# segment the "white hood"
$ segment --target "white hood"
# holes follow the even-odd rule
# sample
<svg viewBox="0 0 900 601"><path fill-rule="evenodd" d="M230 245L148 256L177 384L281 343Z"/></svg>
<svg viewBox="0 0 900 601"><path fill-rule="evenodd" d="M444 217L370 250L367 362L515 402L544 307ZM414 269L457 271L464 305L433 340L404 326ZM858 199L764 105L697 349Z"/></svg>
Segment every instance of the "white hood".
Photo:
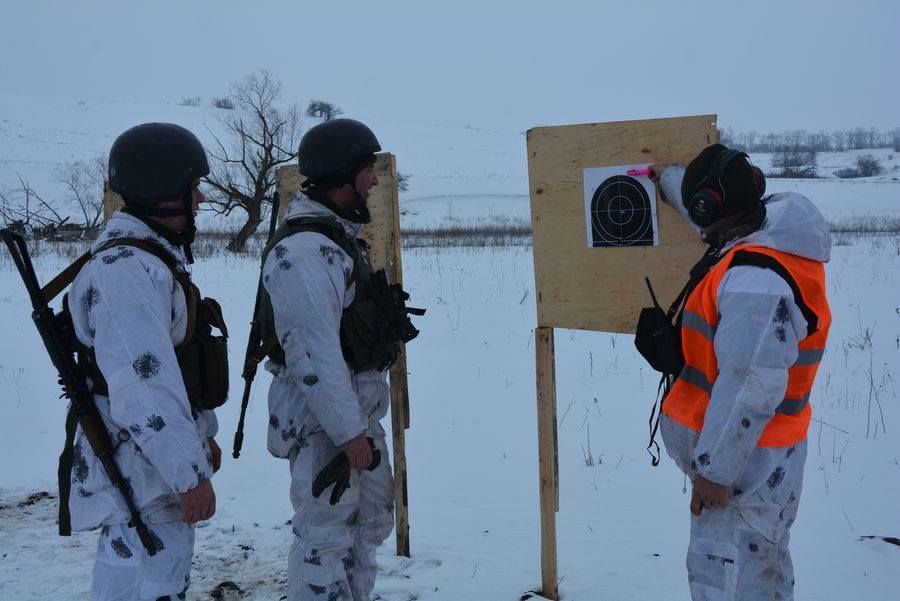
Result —
<svg viewBox="0 0 900 601"><path fill-rule="evenodd" d="M767 212L766 218L759 230L740 240L741 243L757 245L773 249L825 263L829 262L832 240L828 225L821 213L809 199L799 193L791 192L772 194L764 200Z"/></svg>

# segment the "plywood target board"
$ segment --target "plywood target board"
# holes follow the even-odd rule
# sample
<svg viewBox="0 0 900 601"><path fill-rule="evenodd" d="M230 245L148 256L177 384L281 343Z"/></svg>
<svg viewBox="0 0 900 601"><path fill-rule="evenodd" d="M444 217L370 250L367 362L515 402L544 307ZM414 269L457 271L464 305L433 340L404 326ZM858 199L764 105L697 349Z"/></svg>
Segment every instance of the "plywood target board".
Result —
<svg viewBox="0 0 900 601"><path fill-rule="evenodd" d="M379 183L371 189L367 203L373 220L363 228L360 236L370 244L370 256L375 269L384 268L392 281L402 284L402 270L399 266L399 205L397 195L397 176L395 156L389 153L378 153L376 157L375 170ZM289 202L299 190L303 179L295 164L279 167L276 173L276 186L280 199L279 222L283 221Z"/></svg>
<svg viewBox="0 0 900 601"><path fill-rule="evenodd" d="M652 186L646 186L646 176L626 174L652 163L687 163L705 147L719 141L715 114L689 117L532 128L527 133L527 144L538 318L538 326L632 333L641 308L651 303L644 278L649 277L661 302L673 300L683 285L690 270L705 248L681 216L658 199Z"/></svg>

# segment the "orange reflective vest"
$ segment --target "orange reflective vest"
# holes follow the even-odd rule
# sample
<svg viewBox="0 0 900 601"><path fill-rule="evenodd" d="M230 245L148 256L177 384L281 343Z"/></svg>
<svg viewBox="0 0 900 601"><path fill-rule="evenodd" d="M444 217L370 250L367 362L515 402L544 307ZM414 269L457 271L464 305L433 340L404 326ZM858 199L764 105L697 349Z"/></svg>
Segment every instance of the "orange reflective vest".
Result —
<svg viewBox="0 0 900 601"><path fill-rule="evenodd" d="M819 364L823 355L831 322L831 315L826 296L825 268L823 263L760 246L738 245L726 254L706 275L688 297L682 318L680 333L685 365L664 402L662 411L673 420L696 432L702 431L705 414L718 373L717 361L713 341L719 321L717 294L722 279L740 250L773 259L793 280L795 297L807 316L809 326L808 335L799 342L798 358L789 371L788 383L784 399L762 433L758 446L778 447L792 445L806 438L812 411L809 399Z"/></svg>

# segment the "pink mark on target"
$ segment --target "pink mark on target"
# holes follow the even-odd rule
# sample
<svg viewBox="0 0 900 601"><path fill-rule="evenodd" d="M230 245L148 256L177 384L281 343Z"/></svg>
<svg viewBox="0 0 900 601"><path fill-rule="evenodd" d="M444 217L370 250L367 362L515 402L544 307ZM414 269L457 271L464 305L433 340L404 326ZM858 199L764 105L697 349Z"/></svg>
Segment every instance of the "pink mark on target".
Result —
<svg viewBox="0 0 900 601"><path fill-rule="evenodd" d="M626 176L639 176L643 175L648 176L652 173L650 169L631 169L626 172Z"/></svg>

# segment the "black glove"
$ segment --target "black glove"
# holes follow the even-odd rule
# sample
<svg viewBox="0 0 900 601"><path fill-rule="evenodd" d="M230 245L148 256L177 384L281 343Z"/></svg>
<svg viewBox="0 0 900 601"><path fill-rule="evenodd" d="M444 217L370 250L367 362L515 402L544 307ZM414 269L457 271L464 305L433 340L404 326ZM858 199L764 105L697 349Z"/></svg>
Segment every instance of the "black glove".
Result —
<svg viewBox="0 0 900 601"><path fill-rule="evenodd" d="M331 505L337 504L345 490L349 487L350 472L349 461L345 453L341 451L318 473L312 485L313 497L318 498L327 487L334 485L329 501ZM373 438L367 436L367 440L372 451L372 463L365 469L372 472L380 465L381 457L380 451L376 449Z"/></svg>

